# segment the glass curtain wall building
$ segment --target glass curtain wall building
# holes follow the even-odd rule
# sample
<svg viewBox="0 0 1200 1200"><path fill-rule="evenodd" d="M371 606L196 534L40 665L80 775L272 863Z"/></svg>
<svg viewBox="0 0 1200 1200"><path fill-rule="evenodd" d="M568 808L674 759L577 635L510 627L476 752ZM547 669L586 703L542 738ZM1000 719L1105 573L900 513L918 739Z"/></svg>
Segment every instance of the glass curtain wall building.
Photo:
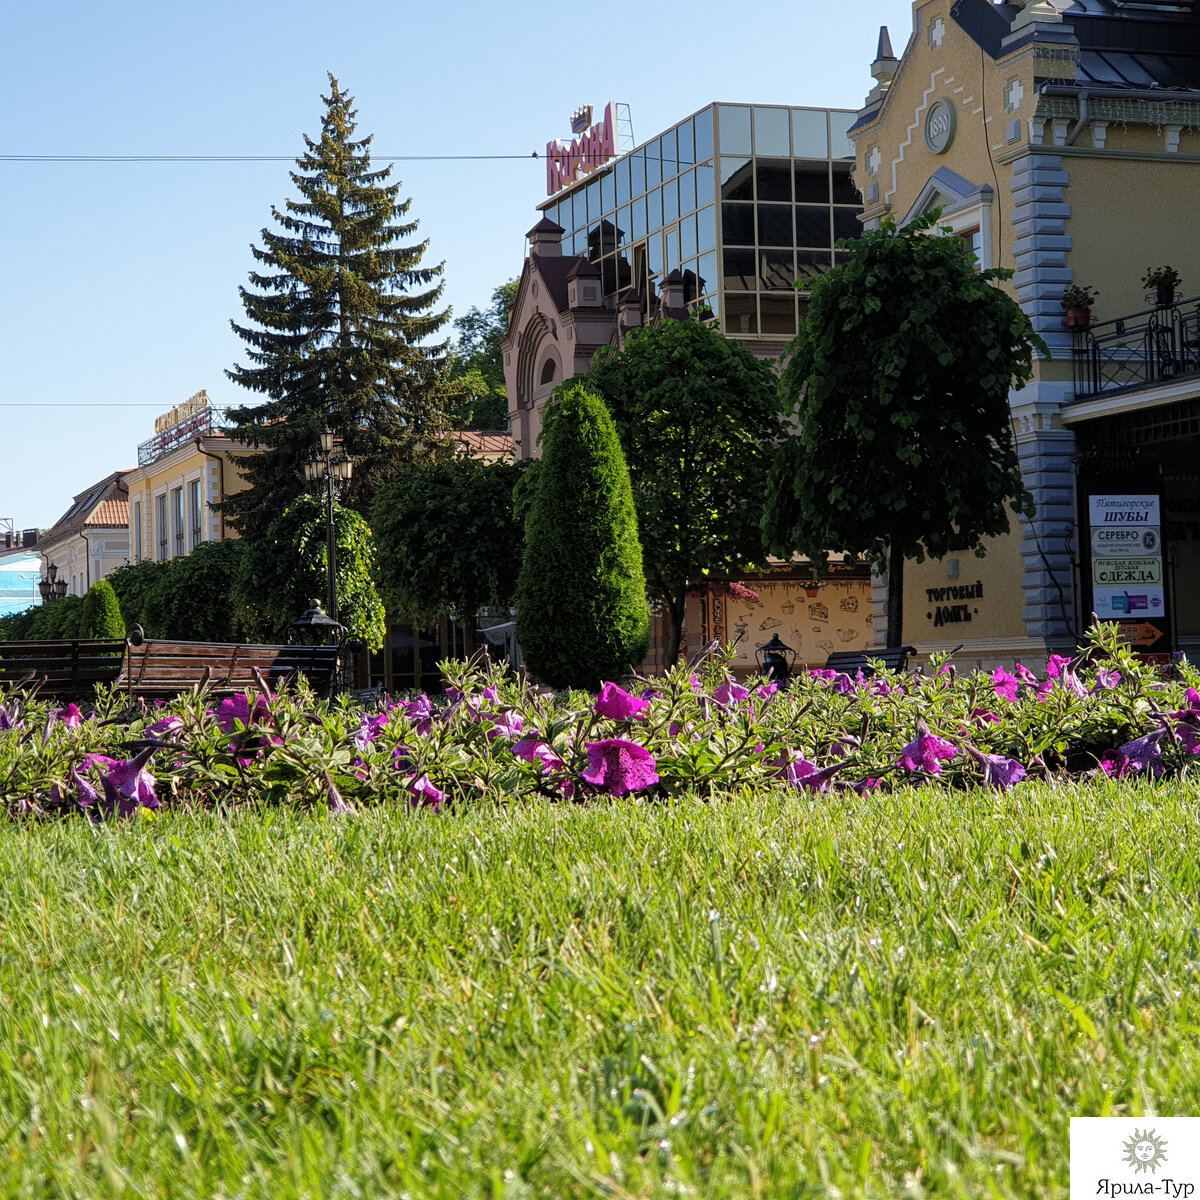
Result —
<svg viewBox="0 0 1200 1200"><path fill-rule="evenodd" d="M711 104L541 206L543 213L564 228L563 254L584 255L600 266L605 304L614 308L620 295L632 288L647 299L674 269L682 270L687 304L712 308L728 335L787 339L796 333L798 305L805 302L793 283L826 271L835 260L834 242L859 233L860 198L851 181L854 147L845 134L856 118L855 112L765 105Z"/></svg>

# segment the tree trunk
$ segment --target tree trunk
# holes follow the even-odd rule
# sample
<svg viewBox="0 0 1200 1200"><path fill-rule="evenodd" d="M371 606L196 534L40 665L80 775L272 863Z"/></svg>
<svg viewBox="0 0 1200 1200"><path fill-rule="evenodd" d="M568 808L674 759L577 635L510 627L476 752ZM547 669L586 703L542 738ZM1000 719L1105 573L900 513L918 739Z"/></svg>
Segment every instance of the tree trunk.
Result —
<svg viewBox="0 0 1200 1200"><path fill-rule="evenodd" d="M886 643L888 647L896 647L902 645L902 636L904 557L893 540L889 548L888 570L887 579L888 584L887 599L887 634Z"/></svg>
<svg viewBox="0 0 1200 1200"><path fill-rule="evenodd" d="M679 656L686 602L686 589L681 589L676 594L664 594L664 611L667 617L667 648L663 669L669 671L677 664Z"/></svg>

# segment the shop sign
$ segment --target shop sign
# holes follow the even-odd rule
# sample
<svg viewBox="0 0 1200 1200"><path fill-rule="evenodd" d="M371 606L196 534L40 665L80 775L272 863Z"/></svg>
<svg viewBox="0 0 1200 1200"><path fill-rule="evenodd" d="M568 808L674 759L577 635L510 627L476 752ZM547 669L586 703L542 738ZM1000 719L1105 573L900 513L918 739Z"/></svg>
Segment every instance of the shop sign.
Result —
<svg viewBox="0 0 1200 1200"><path fill-rule="evenodd" d="M1161 541L1161 529L1157 526L1131 526L1103 526L1092 530L1092 554L1098 558L1135 557L1160 553Z"/></svg>
<svg viewBox="0 0 1200 1200"><path fill-rule="evenodd" d="M600 167L616 156L617 119L615 102L610 102L605 109L604 118L567 143L556 139L548 142L546 147L547 195L553 195L574 183L580 177Z"/></svg>
<svg viewBox="0 0 1200 1200"><path fill-rule="evenodd" d="M1162 584L1162 557L1109 559L1092 558L1092 575L1094 584L1103 585L1123 585Z"/></svg>

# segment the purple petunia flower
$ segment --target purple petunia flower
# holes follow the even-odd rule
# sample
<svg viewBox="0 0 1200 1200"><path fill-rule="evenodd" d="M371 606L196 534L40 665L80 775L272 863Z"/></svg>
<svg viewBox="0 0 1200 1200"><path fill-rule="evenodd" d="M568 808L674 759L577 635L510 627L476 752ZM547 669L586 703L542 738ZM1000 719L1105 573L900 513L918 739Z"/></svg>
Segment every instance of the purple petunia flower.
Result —
<svg viewBox="0 0 1200 1200"><path fill-rule="evenodd" d="M734 708L749 697L749 689L731 680L726 680L712 692L712 700L722 708Z"/></svg>
<svg viewBox="0 0 1200 1200"><path fill-rule="evenodd" d="M1014 759L981 751L968 744L967 748L969 752L984 768L984 785L997 787L1006 792L1017 783L1024 779L1027 773L1024 765Z"/></svg>
<svg viewBox="0 0 1200 1200"><path fill-rule="evenodd" d="M1038 682L1038 678L1031 670L1020 663L1016 663L1014 667L1015 676L1023 683L1029 685L1036 685Z"/></svg>
<svg viewBox="0 0 1200 1200"><path fill-rule="evenodd" d="M81 727L83 718L81 711L75 703L68 703L65 707L56 710L53 715L55 719L60 721L70 729L77 729Z"/></svg>
<svg viewBox="0 0 1200 1200"><path fill-rule="evenodd" d="M992 682L995 693L998 697L1011 702L1017 699L1020 680L1014 675L1006 671L1003 667L998 666L992 676Z"/></svg>
<svg viewBox="0 0 1200 1200"><path fill-rule="evenodd" d="M1047 678L1058 678L1063 671L1069 667L1071 661L1070 657L1056 654L1049 655L1046 667L1046 674Z"/></svg>
<svg viewBox="0 0 1200 1200"><path fill-rule="evenodd" d="M632 695L612 682L605 682L595 702L595 711L598 715L617 720L629 720L646 710L649 706L649 702Z"/></svg>
<svg viewBox="0 0 1200 1200"><path fill-rule="evenodd" d="M236 730L237 721L246 729L253 723L260 723L270 715L270 710L261 696L257 696L252 709L247 693L242 693L222 700L216 711L217 724L226 734L233 734Z"/></svg>
<svg viewBox="0 0 1200 1200"><path fill-rule="evenodd" d="M102 777L104 796L98 806L105 816L129 817L139 808L156 809L161 806L155 790L155 780L146 767L155 748L151 747L144 750L133 759L114 762L109 770Z"/></svg>
<svg viewBox="0 0 1200 1200"><path fill-rule="evenodd" d="M806 759L798 750L784 756L779 762L779 775L789 784L795 787L823 793L828 791L833 775L845 765L840 763L821 769Z"/></svg>
<svg viewBox="0 0 1200 1200"><path fill-rule="evenodd" d="M1037 691L1037 700L1044 700L1051 695L1056 688L1061 691L1067 691L1078 698L1086 697L1089 693L1073 670L1069 666L1070 660L1059 656L1051 656L1061 660L1053 674L1048 673L1048 677L1039 687Z"/></svg>
<svg viewBox="0 0 1200 1200"><path fill-rule="evenodd" d="M354 731L353 738L355 746L360 754L365 753L368 747L374 742L381 731L389 723L387 714L370 715L364 714L357 729Z"/></svg>
<svg viewBox="0 0 1200 1200"><path fill-rule="evenodd" d="M78 804L81 810L88 811L89 805L98 805L101 798L100 790L91 784L75 767L70 769L68 777L70 786L68 790L64 790L56 783L51 789L51 798L56 804L70 799Z"/></svg>
<svg viewBox="0 0 1200 1200"><path fill-rule="evenodd" d="M1125 744L1116 750L1107 752L1101 759L1099 764L1106 774L1117 778L1144 772L1152 777L1159 777L1164 771L1160 742L1166 731L1161 728Z"/></svg>
<svg viewBox="0 0 1200 1200"><path fill-rule="evenodd" d="M521 715L515 712L509 711L489 718L493 726L485 732L488 738L504 737L509 738L519 738L523 728L523 719Z"/></svg>
<svg viewBox="0 0 1200 1200"><path fill-rule="evenodd" d="M413 798L411 804L415 807L426 807L436 810L440 809L445 794L432 784L427 774L423 774L418 777L414 777L408 786Z"/></svg>
<svg viewBox="0 0 1200 1200"><path fill-rule="evenodd" d="M1116 689L1121 680L1121 673L1116 670L1097 670L1095 674L1095 682L1089 694L1099 691Z"/></svg>
<svg viewBox="0 0 1200 1200"><path fill-rule="evenodd" d="M985 725L1001 722L1001 717L989 710L976 707L971 710L970 715L972 722Z"/></svg>
<svg viewBox="0 0 1200 1200"><path fill-rule="evenodd" d="M913 772L922 772L932 775L942 774L941 762L952 760L958 756L959 750L953 743L924 731L903 748L898 764Z"/></svg>
<svg viewBox="0 0 1200 1200"><path fill-rule="evenodd" d="M765 700L779 691L779 684L773 682L760 685L755 689L756 694L760 699Z"/></svg>
<svg viewBox="0 0 1200 1200"><path fill-rule="evenodd" d="M534 739L526 739L517 742L511 747L512 753L526 761L531 763L540 762L543 774L562 769L564 765L563 760L544 742Z"/></svg>
<svg viewBox="0 0 1200 1200"><path fill-rule="evenodd" d="M149 740L161 741L164 737L183 727L183 718L175 714L161 719L144 728L145 735Z"/></svg>
<svg viewBox="0 0 1200 1200"><path fill-rule="evenodd" d="M645 748L635 743L620 739L607 739L584 744L589 758L588 769L579 776L586 782L615 796L619 797L651 787L659 782L655 759Z"/></svg>
<svg viewBox="0 0 1200 1200"><path fill-rule="evenodd" d="M412 701L398 701L393 705L393 709L397 708L403 711L413 723L417 734L423 736L432 732L432 703L427 695L422 694Z"/></svg>
<svg viewBox="0 0 1200 1200"><path fill-rule="evenodd" d="M7 731L20 728L24 722L17 721L17 713L18 709L16 703L11 706L0 706L0 731Z"/></svg>

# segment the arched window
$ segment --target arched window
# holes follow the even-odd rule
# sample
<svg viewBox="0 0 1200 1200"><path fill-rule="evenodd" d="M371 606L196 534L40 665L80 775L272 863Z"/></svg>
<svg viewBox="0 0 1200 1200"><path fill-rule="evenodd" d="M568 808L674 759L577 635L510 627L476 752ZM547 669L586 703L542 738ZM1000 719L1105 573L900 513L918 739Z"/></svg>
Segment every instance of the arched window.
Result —
<svg viewBox="0 0 1200 1200"><path fill-rule="evenodd" d="M539 380L539 385L545 385L554 381L556 364L551 357L544 363Z"/></svg>

